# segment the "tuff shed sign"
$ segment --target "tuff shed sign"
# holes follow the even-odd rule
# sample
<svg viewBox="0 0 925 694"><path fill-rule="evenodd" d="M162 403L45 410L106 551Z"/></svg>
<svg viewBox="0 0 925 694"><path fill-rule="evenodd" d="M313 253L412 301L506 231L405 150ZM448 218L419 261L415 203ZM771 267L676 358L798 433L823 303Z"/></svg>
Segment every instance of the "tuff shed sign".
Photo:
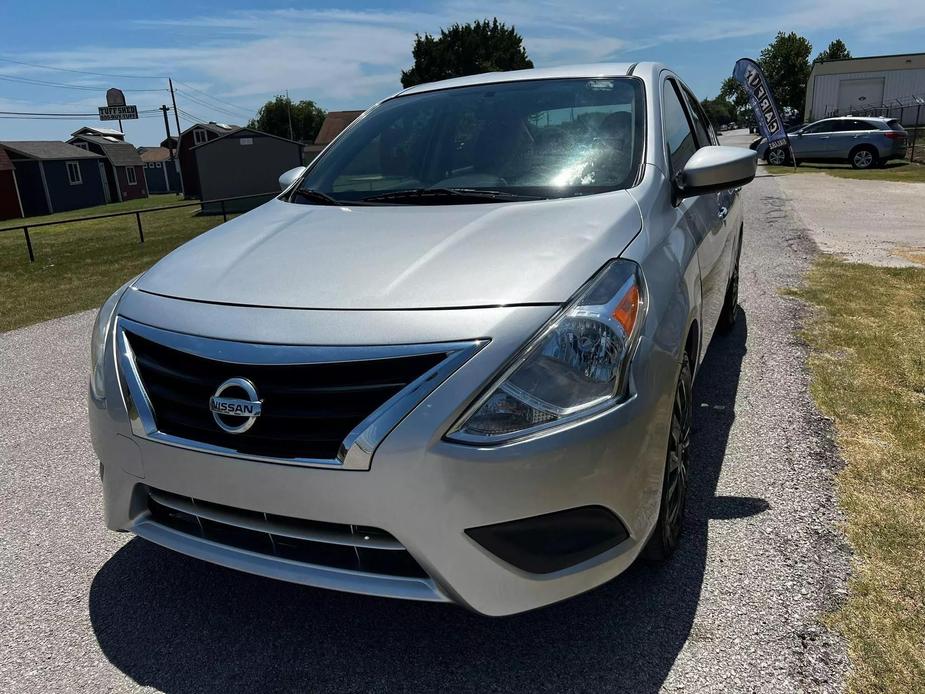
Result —
<svg viewBox="0 0 925 694"><path fill-rule="evenodd" d="M138 119L137 105L128 105L126 106L116 106L98 107L100 121L115 120Z"/></svg>
<svg viewBox="0 0 925 694"><path fill-rule="evenodd" d="M138 119L137 105L126 105L124 93L120 90L116 88L111 88L106 92L107 106L103 107L98 107L100 121L117 120Z"/></svg>

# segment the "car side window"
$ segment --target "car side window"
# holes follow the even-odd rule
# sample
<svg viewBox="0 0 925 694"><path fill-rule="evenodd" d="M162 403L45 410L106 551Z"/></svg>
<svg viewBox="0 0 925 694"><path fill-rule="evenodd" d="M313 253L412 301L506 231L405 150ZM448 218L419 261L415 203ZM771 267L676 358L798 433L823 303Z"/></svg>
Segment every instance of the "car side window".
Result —
<svg viewBox="0 0 925 694"><path fill-rule="evenodd" d="M663 87L663 94L662 115L665 137L667 142L669 163L672 177L680 171L697 149L697 145L689 119L675 85L672 80L666 80Z"/></svg>
<svg viewBox="0 0 925 694"><path fill-rule="evenodd" d="M836 129L834 121L826 121L811 125L803 131L806 134L811 134L828 133L832 132Z"/></svg>
<svg viewBox="0 0 925 694"><path fill-rule="evenodd" d="M681 87L687 101L699 147L718 144L711 123L702 108L699 102L688 89Z"/></svg>

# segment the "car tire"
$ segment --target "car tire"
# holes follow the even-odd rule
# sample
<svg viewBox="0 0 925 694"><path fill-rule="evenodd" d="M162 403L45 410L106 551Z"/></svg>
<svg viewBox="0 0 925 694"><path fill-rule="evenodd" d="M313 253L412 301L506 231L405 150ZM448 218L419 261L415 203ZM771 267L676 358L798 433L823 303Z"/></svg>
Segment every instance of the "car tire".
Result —
<svg viewBox="0 0 925 694"><path fill-rule="evenodd" d="M849 156L849 162L854 169L866 169L875 168L878 164L879 156L875 149L868 146L861 146L852 151Z"/></svg>
<svg viewBox="0 0 925 694"><path fill-rule="evenodd" d="M658 519L654 530L643 551L644 558L651 561L666 561L677 548L683 525L688 486L690 464L690 440L693 408L692 401L692 374L689 356L684 353L672 408L671 420Z"/></svg>
<svg viewBox="0 0 925 694"><path fill-rule="evenodd" d="M786 152L783 151L783 148L777 148L769 151L766 154L765 161L770 165L780 166L787 165L789 157Z"/></svg>
<svg viewBox="0 0 925 694"><path fill-rule="evenodd" d="M739 272L742 241L741 231L738 241L738 247L734 263L727 286L722 310L718 321L717 328L720 332L726 333L732 330L737 320L739 313L738 293L739 285Z"/></svg>

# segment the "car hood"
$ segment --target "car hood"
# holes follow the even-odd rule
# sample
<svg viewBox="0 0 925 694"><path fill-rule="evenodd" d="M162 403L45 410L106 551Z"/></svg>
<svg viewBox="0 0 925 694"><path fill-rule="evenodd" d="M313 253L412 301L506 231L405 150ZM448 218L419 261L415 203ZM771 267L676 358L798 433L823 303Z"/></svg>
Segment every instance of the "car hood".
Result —
<svg viewBox="0 0 925 694"><path fill-rule="evenodd" d="M293 204L275 200L195 238L161 260L134 285L141 291L195 301L291 308L344 309L402 309L466 307L565 302L607 259L618 256L641 228L641 218L635 201L625 190L585 197L530 202L421 206L359 206L347 207Z"/></svg>

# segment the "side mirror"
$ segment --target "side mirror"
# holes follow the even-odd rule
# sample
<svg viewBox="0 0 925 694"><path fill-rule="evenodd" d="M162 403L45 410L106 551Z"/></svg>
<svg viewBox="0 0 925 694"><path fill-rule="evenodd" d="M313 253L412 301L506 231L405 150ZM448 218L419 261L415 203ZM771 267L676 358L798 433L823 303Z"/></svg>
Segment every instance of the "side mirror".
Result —
<svg viewBox="0 0 925 694"><path fill-rule="evenodd" d="M679 174L677 195L679 199L725 190L747 184L755 177L757 166L757 154L753 150L731 146L705 146L696 151Z"/></svg>
<svg viewBox="0 0 925 694"><path fill-rule="evenodd" d="M285 190L291 186L306 170L306 167L302 166L298 166L287 171L280 176L278 180L281 190Z"/></svg>

